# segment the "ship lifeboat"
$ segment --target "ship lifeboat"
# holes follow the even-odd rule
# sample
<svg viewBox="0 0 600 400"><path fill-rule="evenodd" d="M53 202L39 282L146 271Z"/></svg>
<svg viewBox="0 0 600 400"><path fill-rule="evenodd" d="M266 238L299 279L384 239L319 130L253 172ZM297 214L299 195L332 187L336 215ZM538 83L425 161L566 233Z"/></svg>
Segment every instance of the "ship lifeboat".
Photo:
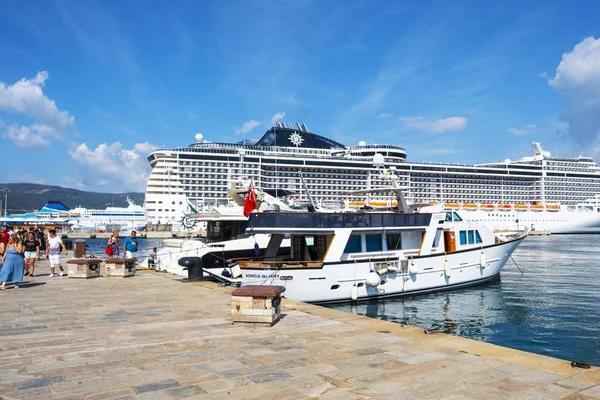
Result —
<svg viewBox="0 0 600 400"><path fill-rule="evenodd" d="M444 207L450 209L459 209L460 207L461 206L457 203L444 203Z"/></svg>
<svg viewBox="0 0 600 400"><path fill-rule="evenodd" d="M480 208L485 211L494 211L495 209L495 205L493 204L481 204Z"/></svg>
<svg viewBox="0 0 600 400"><path fill-rule="evenodd" d="M60 217L68 217L69 215L69 213L67 212L59 212L58 215Z"/></svg>
<svg viewBox="0 0 600 400"><path fill-rule="evenodd" d="M369 205L372 207L387 207L389 206L388 202L381 200L373 200L375 201L370 201Z"/></svg>
<svg viewBox="0 0 600 400"><path fill-rule="evenodd" d="M516 211L525 211L529 210L529 206L526 204L516 204L514 207Z"/></svg>
<svg viewBox="0 0 600 400"><path fill-rule="evenodd" d="M557 204L547 204L546 206L546 210L552 212L556 212L560 210L560 206Z"/></svg>
<svg viewBox="0 0 600 400"><path fill-rule="evenodd" d="M544 210L544 206L543 205L539 205L535 204L536 205L531 205L530 208L531 211L535 211L539 212Z"/></svg>
<svg viewBox="0 0 600 400"><path fill-rule="evenodd" d="M350 201L349 204L350 207L364 207L366 204L366 202L362 201Z"/></svg>
<svg viewBox="0 0 600 400"><path fill-rule="evenodd" d="M508 211L512 210L512 205L508 204L498 204L498 210L504 211Z"/></svg>
<svg viewBox="0 0 600 400"><path fill-rule="evenodd" d="M464 203L463 206L463 210L472 211L474 211L478 209L478 208L477 204L469 203Z"/></svg>
<svg viewBox="0 0 600 400"><path fill-rule="evenodd" d="M78 212L71 212L68 214L72 217L79 217L80 215L80 213Z"/></svg>

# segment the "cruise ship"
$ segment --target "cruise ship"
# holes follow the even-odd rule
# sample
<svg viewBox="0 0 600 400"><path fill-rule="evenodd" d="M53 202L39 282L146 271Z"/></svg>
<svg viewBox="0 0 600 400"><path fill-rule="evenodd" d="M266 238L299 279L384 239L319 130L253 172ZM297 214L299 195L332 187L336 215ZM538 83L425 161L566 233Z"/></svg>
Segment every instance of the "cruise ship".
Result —
<svg viewBox="0 0 600 400"><path fill-rule="evenodd" d="M310 194L318 202L325 203L348 197L349 192L385 186L380 178L382 167L397 175L399 184L408 187L406 198L414 204L441 204L447 209L454 209L467 220L486 223L499 230L519 230L524 228L555 233L571 233L600 232L600 167L590 157L563 158L553 157L537 143L532 144L533 155L518 160L474 165L407 162L407 152L402 146L361 143L357 146L348 146L309 131L306 125L279 122L254 143L222 143L206 141L200 133L196 135L196 142L186 147L154 150L148 157L152 169L146 189L146 209L149 222L155 224L168 223L177 225L185 215L207 207L228 202L228 180L232 176L252 178L257 188L293 195L299 202L306 199L301 173ZM381 204L384 200L373 197L354 202L363 205Z"/></svg>
<svg viewBox="0 0 600 400"><path fill-rule="evenodd" d="M0 218L0 223L15 226L62 226L67 227L72 231L81 231L92 232L116 230L125 233L139 229L145 229L147 222L145 208L136 204L127 197L128 207L108 207L104 209L89 209L81 207L70 209L59 200L50 200L40 210L24 214L10 214Z"/></svg>

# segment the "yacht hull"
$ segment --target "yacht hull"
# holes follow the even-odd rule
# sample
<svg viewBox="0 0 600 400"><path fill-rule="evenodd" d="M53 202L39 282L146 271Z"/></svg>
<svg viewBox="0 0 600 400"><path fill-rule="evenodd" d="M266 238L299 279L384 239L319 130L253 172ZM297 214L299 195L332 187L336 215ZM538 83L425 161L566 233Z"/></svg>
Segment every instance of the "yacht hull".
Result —
<svg viewBox="0 0 600 400"><path fill-rule="evenodd" d="M380 274L381 283L375 287L367 285L367 278L374 268L374 264L384 260L373 258L369 261L342 261L323 264L322 268L275 269L271 270L244 268L242 272L243 285L250 284L257 285L280 285L286 287L285 298L312 303L323 303L346 302L351 300L354 285L357 285L356 296L358 301L413 295L460 288L490 281L498 277L508 259L524 238L524 237L515 240L448 254L439 254L410 258L403 269L400 262L397 263L399 270ZM481 253L485 255L485 268L481 266ZM413 275L409 271L415 267L418 272ZM386 260L393 262L399 260L388 257Z"/></svg>

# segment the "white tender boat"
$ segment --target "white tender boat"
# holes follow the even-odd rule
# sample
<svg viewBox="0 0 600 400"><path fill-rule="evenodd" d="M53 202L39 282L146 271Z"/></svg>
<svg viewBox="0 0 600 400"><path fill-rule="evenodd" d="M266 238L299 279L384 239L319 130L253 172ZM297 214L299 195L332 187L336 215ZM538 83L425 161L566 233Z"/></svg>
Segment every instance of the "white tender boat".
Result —
<svg viewBox="0 0 600 400"><path fill-rule="evenodd" d="M242 273L242 285L282 285L286 287L285 296L291 299L316 303L338 302L402 296L458 288L490 281L498 277L507 260L525 237L526 233L512 240L502 241L485 225L463 221L456 212L415 213L372 212L364 213L251 213L246 234L271 234L270 240L261 257L237 261ZM281 256L280 248L286 235L290 235L291 242L288 255Z"/></svg>

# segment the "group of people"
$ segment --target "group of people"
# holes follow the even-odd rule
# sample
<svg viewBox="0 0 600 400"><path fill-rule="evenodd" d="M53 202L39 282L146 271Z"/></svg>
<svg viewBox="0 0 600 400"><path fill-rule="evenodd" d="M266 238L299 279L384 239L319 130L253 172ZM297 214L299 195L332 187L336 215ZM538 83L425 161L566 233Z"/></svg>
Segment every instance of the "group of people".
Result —
<svg viewBox="0 0 600 400"><path fill-rule="evenodd" d="M136 238L136 231L132 231L128 237L123 240L123 250L124 258L134 258L135 253L138 251L138 242ZM111 258L120 258L120 251L121 241L119 237L119 233L117 230L113 230L111 236L108 241L106 254Z"/></svg>
<svg viewBox="0 0 600 400"><path fill-rule="evenodd" d="M56 230L45 231L39 228L30 228L28 232L24 230L16 231L11 227L3 226L0 229L0 289L6 289L6 282L14 282L14 287L18 288L20 282L27 276L34 276L35 268L35 261L40 259L40 255L44 255L49 259L50 267L50 273L49 277L54 277L55 268L59 267L61 277L64 273L60 259L61 250L67 255L67 250L60 237L56 235Z"/></svg>
<svg viewBox="0 0 600 400"><path fill-rule="evenodd" d="M66 246L53 229L47 231L39 228L31 228L27 231L23 230L15 231L11 226L0 226L0 290L5 289L7 282L12 282L17 289L25 276L34 276L35 268L35 262L44 256L49 259L50 269L49 278L55 277L55 268L59 267L59 275L63 277L64 273L60 258L61 250L66 255L68 254ZM118 231L113 231L108 243L107 252L110 258L120 258L122 244L124 258L134 258L138 248L137 233L134 231L122 241L119 237ZM151 269L157 265L157 250L155 247L149 256L148 264Z"/></svg>
<svg viewBox="0 0 600 400"><path fill-rule="evenodd" d="M119 237L119 231L113 230L111 236L108 241L105 253L107 254L109 259L114 258L119 258L121 253L121 240ZM124 239L122 243L124 258L134 258L135 254L138 250L138 243L136 239L137 235L135 231L132 231L130 235ZM155 246L148 255L148 269L158 269L158 256L157 249Z"/></svg>

